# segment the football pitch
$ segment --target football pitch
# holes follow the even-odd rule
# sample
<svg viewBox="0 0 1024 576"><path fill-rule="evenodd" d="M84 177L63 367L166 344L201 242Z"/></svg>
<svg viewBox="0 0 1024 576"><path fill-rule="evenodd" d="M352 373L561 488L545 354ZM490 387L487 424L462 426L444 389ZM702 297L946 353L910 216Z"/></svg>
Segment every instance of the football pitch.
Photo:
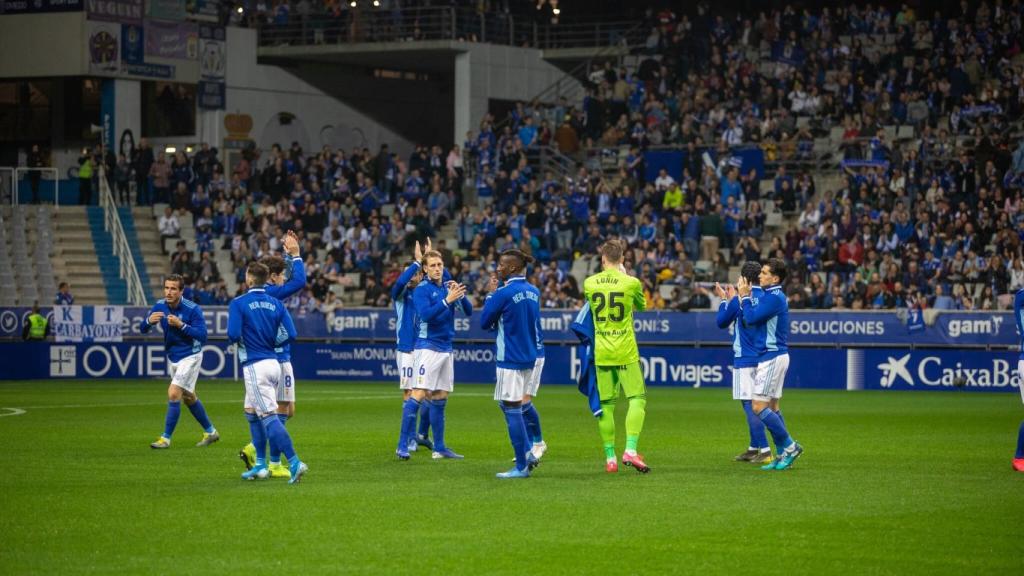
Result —
<svg viewBox="0 0 1024 576"><path fill-rule="evenodd" d="M731 459L748 444L744 416L727 389L649 389L646 427L639 446L653 472L643 476L628 468L606 475L597 427L582 396L569 387L545 386L536 400L549 450L533 478L523 481L498 481L493 475L510 467L511 452L502 415L491 398L493 386L459 384L448 405L447 444L467 457L464 461L434 461L422 450L405 463L393 457L402 403L396 385L299 382L297 414L287 425L310 471L297 486L278 480L243 482L237 452L248 440L240 382L200 380L198 391L223 439L209 448L194 448L202 431L185 409L169 451L148 448L163 429L166 382L118 380L0 382L0 443L6 464L0 479L0 574L240 574L249 572L291 574L373 573L378 574L581 574L683 573L700 574L1022 574L1024 568L1024 475L1010 470L1017 428L1024 413L1018 395L941 392L856 392L787 390L782 407L793 433L807 450L791 471L767 472ZM624 440L620 413L619 450Z"/></svg>

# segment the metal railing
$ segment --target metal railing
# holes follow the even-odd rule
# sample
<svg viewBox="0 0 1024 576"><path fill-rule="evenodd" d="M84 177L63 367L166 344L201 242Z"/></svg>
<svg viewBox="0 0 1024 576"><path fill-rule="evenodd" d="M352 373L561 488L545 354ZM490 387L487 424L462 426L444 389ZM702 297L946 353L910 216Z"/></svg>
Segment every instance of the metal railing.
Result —
<svg viewBox="0 0 1024 576"><path fill-rule="evenodd" d="M19 205L18 192L18 186L19 176L23 174L28 175L32 172L39 172L41 178L51 173L54 184L54 204L55 208L59 209L59 187L60 183L59 172L57 168L49 167L34 168L24 167L16 167L13 173L13 182L12 205Z"/></svg>
<svg viewBox="0 0 1024 576"><path fill-rule="evenodd" d="M356 8L336 14L315 9L308 15L292 14L287 23L262 22L259 26L259 46L336 44L449 40L481 42L547 49L596 47L621 44L623 38L634 31L638 23L633 21L552 24L528 17L497 12L480 12L471 7L427 7L395 10Z"/></svg>
<svg viewBox="0 0 1024 576"><path fill-rule="evenodd" d="M101 166L99 170L99 205L104 211L104 229L112 235L114 256L119 259L119 276L126 281L128 304L138 306L146 306L148 302L135 262L131 247L127 240L117 207L105 176L105 169Z"/></svg>

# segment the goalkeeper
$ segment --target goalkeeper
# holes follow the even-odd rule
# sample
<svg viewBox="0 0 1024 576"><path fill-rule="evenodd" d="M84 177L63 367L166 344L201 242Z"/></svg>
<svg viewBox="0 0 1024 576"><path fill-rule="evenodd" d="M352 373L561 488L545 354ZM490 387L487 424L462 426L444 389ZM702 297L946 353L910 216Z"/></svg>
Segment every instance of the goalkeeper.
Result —
<svg viewBox="0 0 1024 576"><path fill-rule="evenodd" d="M615 415L615 402L621 391L629 401L626 419L626 448L622 458L623 464L633 467L643 474L651 471L637 451L638 440L645 420L646 393L633 325L633 310L644 311L646 303L641 282L636 278L626 274L622 265L625 244L611 239L599 248L603 271L587 278L584 283L584 294L592 315L595 336L594 343L597 386L603 411L599 419L599 428L605 451L607 472L618 472L618 466L615 449L616 432Z"/></svg>

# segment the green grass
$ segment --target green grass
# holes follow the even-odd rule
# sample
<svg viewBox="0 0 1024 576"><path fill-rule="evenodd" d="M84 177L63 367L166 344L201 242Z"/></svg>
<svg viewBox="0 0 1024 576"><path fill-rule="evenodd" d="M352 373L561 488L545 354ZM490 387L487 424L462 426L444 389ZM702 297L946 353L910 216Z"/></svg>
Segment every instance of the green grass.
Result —
<svg viewBox="0 0 1024 576"><path fill-rule="evenodd" d="M641 450L654 470L644 477L629 469L605 475L596 424L580 395L566 387L544 387L537 402L550 452L531 480L516 482L496 481L494 473L509 468L511 455L502 415L490 398L492 386L460 385L448 406L448 444L467 456L465 461L433 461L422 451L403 464L393 458L401 402L396 386L300 382L297 417L287 425L311 471L299 486L278 481L242 482L236 452L248 439L240 383L201 381L199 391L224 439L206 450L193 447L201 430L184 410L171 450L154 452L147 445L162 431L166 384L158 381L38 381L0 384L0 407L23 408L23 415L0 417L0 444L7 467L0 477L0 574L136 573L235 574L270 569L282 574L403 573L609 574L613 573L904 574L1024 574L1024 476L1009 469L1015 433L1023 413L1017 396L998 394L790 391L784 400L785 417L807 451L792 471L767 473L731 460L747 444L742 410L725 389L651 389Z"/></svg>

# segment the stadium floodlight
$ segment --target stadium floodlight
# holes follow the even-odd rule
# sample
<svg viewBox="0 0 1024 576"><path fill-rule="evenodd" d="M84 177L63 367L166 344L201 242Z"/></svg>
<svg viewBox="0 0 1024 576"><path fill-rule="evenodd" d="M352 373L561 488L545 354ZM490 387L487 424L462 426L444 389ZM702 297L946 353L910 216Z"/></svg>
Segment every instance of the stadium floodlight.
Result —
<svg viewBox="0 0 1024 576"><path fill-rule="evenodd" d="M243 6L239 5L236 9L236 12L240 15L244 13L244 9Z"/></svg>
<svg viewBox="0 0 1024 576"><path fill-rule="evenodd" d="M174 146L167 146L165 149L165 153L168 154L175 154L177 150Z"/></svg>
<svg viewBox="0 0 1024 576"><path fill-rule="evenodd" d="M375 7L379 7L380 5L380 4L379 0L374 0L373 2L373 6Z"/></svg>
<svg viewBox="0 0 1024 576"><path fill-rule="evenodd" d="M355 0L351 0L350 5L350 7L355 8L357 5L357 1Z"/></svg>
<svg viewBox="0 0 1024 576"><path fill-rule="evenodd" d="M557 7L554 7L552 10L553 14L556 16L560 15L561 10Z"/></svg>
<svg viewBox="0 0 1024 576"><path fill-rule="evenodd" d="M190 155L193 151L193 147L191 146L186 146L185 148L185 152Z"/></svg>

